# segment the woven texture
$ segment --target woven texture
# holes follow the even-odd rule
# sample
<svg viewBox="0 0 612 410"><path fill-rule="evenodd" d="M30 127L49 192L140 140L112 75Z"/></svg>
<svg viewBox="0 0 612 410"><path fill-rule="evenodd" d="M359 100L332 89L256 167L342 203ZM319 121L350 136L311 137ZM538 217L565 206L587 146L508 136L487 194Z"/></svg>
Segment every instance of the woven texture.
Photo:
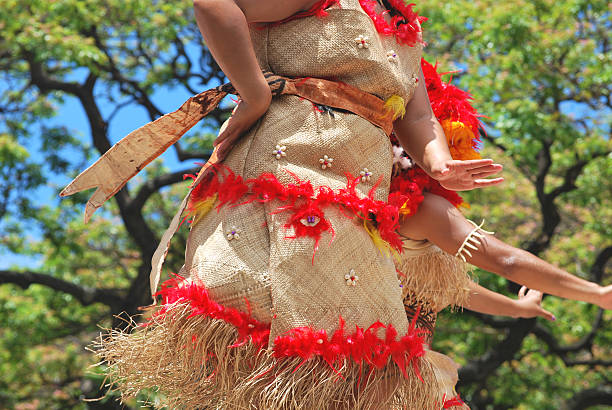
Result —
<svg viewBox="0 0 612 410"><path fill-rule="evenodd" d="M266 57L261 56L261 63L268 65L273 72L288 76L306 76L335 79L349 84L385 99L395 94L401 96L407 101L414 91L414 87L407 79L420 70L421 44L411 47L399 45L393 36L380 36L370 18L363 10L357 0L341 0L340 7L332 6L327 17L319 19L311 18L296 20L274 27L263 29L264 33L253 34L257 50L266 52ZM360 35L369 38L369 48L358 48L354 40ZM387 55L388 51L395 51L398 56L397 60L389 61Z"/></svg>
<svg viewBox="0 0 612 410"><path fill-rule="evenodd" d="M249 312L255 320L271 324L270 342L292 329L305 326L331 334L338 329L340 316L346 321L346 329L367 328L379 321L396 329L401 337L409 328L393 259L380 253L359 218L351 218L333 204L322 209L332 228L321 235L318 251L312 237L291 238L296 232L287 226L290 215L282 210L283 200L216 207L191 226L182 275L207 288L212 299L223 306ZM392 364L370 374L348 359L342 367L343 380L318 357L293 372L300 359L275 360L269 348L258 352L251 344L229 349L236 329L222 321L191 317L184 306L177 305L173 313L158 319L145 330L129 335L117 332L101 342L99 352L108 362L125 397L145 388L159 386L166 395L168 406L192 408L342 408L374 408L374 402L385 408L433 409L441 407L442 385L452 384L453 380L437 372L426 358L419 361L423 383L412 371L406 379ZM392 165L392 149L389 139L381 129L355 114L342 112L320 113L313 109L312 102L288 94L274 99L267 113L240 140L222 164L245 180L269 173L284 185L308 180L315 188L346 189L347 174L358 176L366 167L372 177L357 184L356 194L384 201L388 196ZM386 99L396 94L408 102L415 88L412 80L420 68L421 47L400 46L393 37L380 37L368 15L362 10L358 0L342 0L340 8L333 6L326 18L306 18L251 32L260 66L286 76L319 77L341 81ZM360 35L369 37L370 47L359 48L354 39ZM371 378L364 391L355 391L364 376ZM332 166L323 168L320 161L326 157L333 158ZM359 277L353 286L345 277L351 272ZM389 61L388 51L396 51L398 61ZM273 152L284 146L285 157ZM271 376L258 376L269 371Z"/></svg>

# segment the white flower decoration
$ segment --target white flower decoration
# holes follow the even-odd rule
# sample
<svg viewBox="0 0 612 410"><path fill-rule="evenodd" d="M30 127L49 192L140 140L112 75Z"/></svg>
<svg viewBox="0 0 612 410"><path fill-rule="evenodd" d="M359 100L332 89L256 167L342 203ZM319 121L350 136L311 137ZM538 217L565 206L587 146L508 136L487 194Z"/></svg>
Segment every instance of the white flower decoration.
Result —
<svg viewBox="0 0 612 410"><path fill-rule="evenodd" d="M369 48L369 38L368 36L360 35L359 36L354 39L354 40L357 45L357 47L361 49L364 48L366 49Z"/></svg>
<svg viewBox="0 0 612 410"><path fill-rule="evenodd" d="M281 159L281 157L286 157L287 155L285 151L286 151L286 146L284 146L276 145L275 150L272 151L273 155L275 155L275 156L277 160Z"/></svg>
<svg viewBox="0 0 612 410"><path fill-rule="evenodd" d="M398 163L401 169L408 169L412 167L413 165L410 159L404 155L404 151L401 147L395 146L393 146L393 152L394 156L393 158L393 162L394 166L397 162Z"/></svg>
<svg viewBox="0 0 612 410"><path fill-rule="evenodd" d="M418 82L418 77L414 74L413 74L408 81L408 82L412 87L416 87L416 86Z"/></svg>
<svg viewBox="0 0 612 410"><path fill-rule="evenodd" d="M372 173L367 169L369 168L364 168L361 172L360 170L361 180L362 182L366 182L371 180Z"/></svg>
<svg viewBox="0 0 612 410"><path fill-rule="evenodd" d="M319 159L320 164L322 169L331 168L333 161L335 160L327 155L324 155L323 158Z"/></svg>
<svg viewBox="0 0 612 410"><path fill-rule="evenodd" d="M396 62L397 60L397 55L395 51L393 50L391 50L387 52L387 58L389 62Z"/></svg>
<svg viewBox="0 0 612 410"><path fill-rule="evenodd" d="M346 284L350 286L355 286L357 281L359 280L359 278L357 274L356 276L354 269L351 269L349 273L345 275Z"/></svg>
<svg viewBox="0 0 612 410"><path fill-rule="evenodd" d="M241 230L234 226L232 226L230 230L227 233L227 239L230 241L235 239L238 240L240 239L240 234Z"/></svg>

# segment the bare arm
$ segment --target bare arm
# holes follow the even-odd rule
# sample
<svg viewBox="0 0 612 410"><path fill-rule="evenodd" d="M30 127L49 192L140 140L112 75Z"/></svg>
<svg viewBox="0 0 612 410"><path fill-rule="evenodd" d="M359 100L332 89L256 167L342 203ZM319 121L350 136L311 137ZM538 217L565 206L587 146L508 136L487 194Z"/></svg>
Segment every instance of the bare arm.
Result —
<svg viewBox="0 0 612 410"><path fill-rule="evenodd" d="M483 287L471 281L470 286L470 296L464 308L485 314L507 316L517 318L530 318L540 316L550 320L555 320L555 316L541 307L542 293L538 291L532 290L527 291L526 286L521 288L518 295L518 299L512 299Z"/></svg>
<svg viewBox="0 0 612 410"><path fill-rule="evenodd" d="M612 309L612 286L603 287L570 274L544 261L530 253L513 247L485 233L481 245L475 250L470 250L473 256L467 260L472 264L533 289L565 298L589 302L607 309ZM400 230L402 234L413 239L428 239L446 252L454 254L474 227L459 211L443 198L432 194L425 194L425 199L415 215L405 220Z"/></svg>
<svg viewBox="0 0 612 410"><path fill-rule="evenodd" d="M432 111L422 71L419 71L419 81L412 98L406 106L406 113L403 118L394 121L394 131L403 148L419 166L434 178L445 168L445 163L452 159L444 132Z"/></svg>
<svg viewBox="0 0 612 410"><path fill-rule="evenodd" d="M406 113L404 117L394 122L394 132L403 148L422 169L448 189L457 190L462 190L485 187L503 182L503 178L483 179L498 172L503 168L498 164L494 164L492 160L488 159L465 161L456 161L452 159L443 129L432 111L422 71L420 71L418 85L411 100L406 107Z"/></svg>
<svg viewBox="0 0 612 410"><path fill-rule="evenodd" d="M272 99L271 92L257 61L249 33L248 23L263 21L276 21L290 16L303 9L311 6L316 0L194 0L194 8L196 21L208 48L218 64L237 90L241 100L231 119L215 141L216 150L213 156L223 159L229 152L234 143L267 111Z"/></svg>

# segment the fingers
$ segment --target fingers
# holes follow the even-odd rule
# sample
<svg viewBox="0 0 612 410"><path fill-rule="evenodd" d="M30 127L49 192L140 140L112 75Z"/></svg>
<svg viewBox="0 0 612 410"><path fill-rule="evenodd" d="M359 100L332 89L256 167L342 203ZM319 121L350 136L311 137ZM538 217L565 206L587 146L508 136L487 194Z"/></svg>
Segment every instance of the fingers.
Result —
<svg viewBox="0 0 612 410"><path fill-rule="evenodd" d="M481 179L498 173L502 170L500 169L494 169L490 170L477 172L472 171L472 172L471 176L476 179Z"/></svg>
<svg viewBox="0 0 612 410"><path fill-rule="evenodd" d="M495 162L491 159L479 159L477 160L452 160L447 163L447 167L468 168L476 168L491 165Z"/></svg>
<svg viewBox="0 0 612 410"><path fill-rule="evenodd" d="M527 288L526 286L522 286L519 291L518 294L518 296L519 300L523 298L524 297L527 290Z"/></svg>
<svg viewBox="0 0 612 410"><path fill-rule="evenodd" d="M542 309L541 310L538 314L538 316L542 317L550 321L555 321L556 319L556 317L550 312L546 310Z"/></svg>
<svg viewBox="0 0 612 410"><path fill-rule="evenodd" d="M499 178L487 179L478 179L474 181L474 188L482 188L500 184L504 181L504 178L500 177Z"/></svg>
<svg viewBox="0 0 612 410"><path fill-rule="evenodd" d="M537 290L531 289L527 292L527 296L529 296L534 298L539 302L537 303L541 303L543 298L543 293Z"/></svg>

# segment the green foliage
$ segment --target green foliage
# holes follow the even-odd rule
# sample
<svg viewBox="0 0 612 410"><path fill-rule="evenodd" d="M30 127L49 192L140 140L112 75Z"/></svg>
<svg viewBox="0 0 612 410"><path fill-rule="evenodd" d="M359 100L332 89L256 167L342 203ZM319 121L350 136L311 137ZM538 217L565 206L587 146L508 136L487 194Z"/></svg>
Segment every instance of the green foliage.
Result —
<svg viewBox="0 0 612 410"><path fill-rule="evenodd" d="M115 120L114 114L129 105L142 107L152 120L162 113L163 98L154 99L155 93L193 94L224 79L202 44L191 13L192 1L120 0L3 0L0 9L0 255L8 251L39 261L35 270L79 286L114 290L125 299L146 259L141 239L123 220L127 207L110 200L88 225L82 224L82 210L91 192L81 193L61 201L54 199L60 187L98 155ZM540 255L563 268L589 279L595 257L612 243L612 162L610 142L612 58L609 48L610 9L606 1L552 0L500 2L474 0L449 2L433 1L416 6L430 20L424 24L429 61L437 60L445 72L460 68L453 81L473 93L478 109L487 115L488 136L484 154L504 163L506 183L500 187L465 194L472 207L466 212L472 220L487 219L486 225L514 246L525 246L539 237L550 216L542 213L542 198L563 186L571 169L583 163L567 189L552 199L562 218ZM94 360L83 348L97 335L96 325L112 326L111 306L99 303L84 306L70 294L35 284L26 290L3 283L0 292L0 403L9 408L88 408L82 397L94 397L104 378L85 369ZM612 374L608 366L567 364L533 333L526 338L518 355L495 370L483 383L463 386L462 396L483 408L556 409L582 389L611 384ZM441 314L434 347L465 364L495 349L507 334L466 313ZM544 304L560 319L554 323L537 322L563 346L577 342L589 333L598 312L590 305L547 298ZM186 188L186 181L152 193L140 213L154 237L164 230ZM612 358L612 315L606 311L591 348L567 355L568 361ZM228 114L222 114L180 141L185 152L205 152L211 145L213 127ZM84 108L90 127L76 132L70 123L58 124L54 115L69 101L77 101ZM129 184L126 196L133 198L144 183L168 174L169 169L158 161ZM185 241L184 232L174 240L168 261L169 269L176 272L181 266ZM477 270L480 284L510 295L505 279ZM603 280L610 282L609 266Z"/></svg>

